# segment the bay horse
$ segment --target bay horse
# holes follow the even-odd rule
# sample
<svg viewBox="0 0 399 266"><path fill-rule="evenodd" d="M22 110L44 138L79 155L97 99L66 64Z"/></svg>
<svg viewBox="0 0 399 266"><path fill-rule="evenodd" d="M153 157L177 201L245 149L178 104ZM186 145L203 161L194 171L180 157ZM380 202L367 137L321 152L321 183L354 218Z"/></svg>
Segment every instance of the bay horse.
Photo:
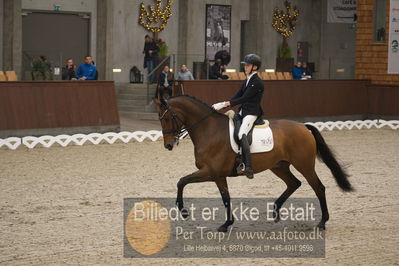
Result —
<svg viewBox="0 0 399 266"><path fill-rule="evenodd" d="M236 160L236 153L231 149L229 134L229 118L225 115L218 112L206 104L189 95L179 95L166 100L153 99L159 113L159 119L161 123L164 142L164 147L171 151L184 130L188 133L194 145L195 161L198 171L183 177L177 182L177 195L176 204L183 217L187 217L188 213L183 204L183 189L187 184L211 181L215 182L220 192L226 211L226 222L217 229L221 232L226 232L229 226L233 224L234 218L231 213L230 197L226 177L231 176ZM269 169L286 183L287 188L274 203L275 210L273 219L277 222L279 218L279 210L289 196L299 188L301 183L290 171L289 166L293 165L305 178L317 195L321 207L322 217L318 225L319 229L325 229L325 224L329 219L324 186L317 175L315 169L315 162L316 156L327 165L340 188L344 191L352 191L353 189L347 178L347 173L338 162L317 128L293 121L285 120L276 120L270 122L274 140L274 148L268 152L251 154L252 166L255 174Z"/></svg>

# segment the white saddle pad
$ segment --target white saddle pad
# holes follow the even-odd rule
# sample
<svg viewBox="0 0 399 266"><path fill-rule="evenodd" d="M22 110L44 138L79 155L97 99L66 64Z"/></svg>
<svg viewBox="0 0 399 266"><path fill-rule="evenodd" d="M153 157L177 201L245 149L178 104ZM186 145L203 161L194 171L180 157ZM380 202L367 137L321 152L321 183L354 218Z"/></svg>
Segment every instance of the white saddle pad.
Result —
<svg viewBox="0 0 399 266"><path fill-rule="evenodd" d="M271 129L269 126L265 127L259 126L261 127L256 127L253 129L252 138L252 144L250 145L250 149L251 153L258 153L267 152L272 150L274 145L273 138L273 134ZM237 143L235 142L233 134L234 134L234 124L232 119L229 119L229 130L230 140L231 146L234 152L237 153L239 152L239 148ZM268 121L264 122L268 123Z"/></svg>

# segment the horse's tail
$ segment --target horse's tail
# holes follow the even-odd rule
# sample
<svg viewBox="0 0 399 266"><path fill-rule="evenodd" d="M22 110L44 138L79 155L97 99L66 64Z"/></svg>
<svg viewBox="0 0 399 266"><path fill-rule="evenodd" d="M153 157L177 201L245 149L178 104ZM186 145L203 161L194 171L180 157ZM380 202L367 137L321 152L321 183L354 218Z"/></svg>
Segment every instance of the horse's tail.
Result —
<svg viewBox="0 0 399 266"><path fill-rule="evenodd" d="M336 159L333 152L329 147L322 136L317 128L311 125L306 124L306 126L312 133L316 141L317 147L317 157L325 163L330 170L338 185L343 191L352 191L354 190L348 180L348 175Z"/></svg>

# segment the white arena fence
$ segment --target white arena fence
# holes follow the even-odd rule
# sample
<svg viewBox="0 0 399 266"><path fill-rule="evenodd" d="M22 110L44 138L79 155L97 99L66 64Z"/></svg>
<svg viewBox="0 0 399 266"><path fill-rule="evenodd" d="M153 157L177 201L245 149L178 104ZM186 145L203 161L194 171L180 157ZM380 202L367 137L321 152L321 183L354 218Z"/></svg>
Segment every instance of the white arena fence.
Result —
<svg viewBox="0 0 399 266"><path fill-rule="evenodd" d="M157 130L128 132L126 131L117 133L111 132L101 134L99 133L84 134L66 135L33 137L29 136L21 138L15 137L11 137L4 139L0 139L0 148L5 147L14 150L22 145L30 149L37 147L40 143L41 147L49 148L55 144L65 147L69 145L76 145L81 146L87 143L96 145L102 143L106 143L113 144L118 141L122 141L124 143L128 143L132 141L142 142L147 139L151 141L156 141L162 138L162 132ZM399 129L399 120L393 120L389 121L381 120L358 120L354 121L345 121L306 123L317 127L320 131L327 130L338 130L367 129L375 128L379 129L384 127L388 127L394 130Z"/></svg>

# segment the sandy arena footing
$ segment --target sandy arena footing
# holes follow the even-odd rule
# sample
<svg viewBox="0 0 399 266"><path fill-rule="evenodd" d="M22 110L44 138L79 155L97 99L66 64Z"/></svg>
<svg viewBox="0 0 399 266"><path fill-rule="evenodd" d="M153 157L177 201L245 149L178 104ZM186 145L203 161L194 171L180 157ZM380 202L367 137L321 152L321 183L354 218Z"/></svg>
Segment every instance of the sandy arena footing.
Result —
<svg viewBox="0 0 399 266"><path fill-rule="evenodd" d="M192 142L185 140L171 152L164 149L161 141L140 143L95 145L27 149L22 147L15 151L0 148L0 231L0 264L10 265L19 264L97 264L110 265L123 264L132 265L153 264L172 265L183 264L232 265L268 264L279 265L318 265L322 264L341 265L398 265L399 177L399 131L386 129L350 130L322 132L328 144L332 146L341 160L349 164L350 181L357 191L350 193L344 193L340 191L326 166L317 162L317 172L325 186L330 215L326 233L326 259L134 259L123 258L123 199L127 197L176 197L176 184L179 178L195 170ZM252 181L244 177L228 179L231 197L278 197L285 188L285 184L270 171L257 174ZM220 197L215 183L189 184L185 190L185 197ZM293 197L314 197L314 193L303 177L296 173L303 184Z"/></svg>

